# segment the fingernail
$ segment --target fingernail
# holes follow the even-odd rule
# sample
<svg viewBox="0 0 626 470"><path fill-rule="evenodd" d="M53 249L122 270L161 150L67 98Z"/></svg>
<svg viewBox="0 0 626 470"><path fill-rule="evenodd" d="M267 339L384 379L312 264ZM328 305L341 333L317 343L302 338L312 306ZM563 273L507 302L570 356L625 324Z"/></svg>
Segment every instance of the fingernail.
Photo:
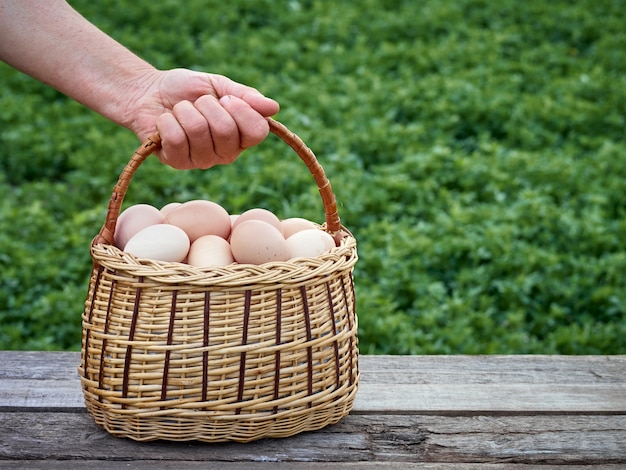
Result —
<svg viewBox="0 0 626 470"><path fill-rule="evenodd" d="M229 95L222 96L219 100L222 105L224 105L228 104L231 98Z"/></svg>

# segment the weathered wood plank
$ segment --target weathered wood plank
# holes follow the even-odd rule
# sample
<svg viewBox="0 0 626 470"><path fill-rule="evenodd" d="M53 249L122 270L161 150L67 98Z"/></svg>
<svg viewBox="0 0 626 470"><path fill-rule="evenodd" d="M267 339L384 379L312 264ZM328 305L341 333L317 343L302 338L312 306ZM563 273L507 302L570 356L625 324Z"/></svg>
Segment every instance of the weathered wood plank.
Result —
<svg viewBox="0 0 626 470"><path fill-rule="evenodd" d="M362 379L354 410L355 414L372 412L449 414L458 412L473 413L619 413L626 410L626 356L367 356L360 358ZM78 353L30 353L0 351L0 408L83 408L83 400L76 369L79 359Z"/></svg>
<svg viewBox="0 0 626 470"><path fill-rule="evenodd" d="M542 385L512 384L499 385L491 384L482 385L470 384L435 384L431 385L417 384L371 384L365 383L360 386L353 412L357 414L379 413L428 414L480 413L487 414L580 413L612 414L625 412L626 387L618 384L600 385L594 387L558 384ZM16 380L0 382L0 409L80 409L85 406L79 382L76 378L68 381Z"/></svg>
<svg viewBox="0 0 626 470"><path fill-rule="evenodd" d="M415 469L434 470L541 470L547 468L543 465L525 464L487 464L455 463L451 464L441 463L349 462L318 463L314 462L256 462L253 468L260 470L341 470L411 470ZM248 463L217 462L217 463L181 460L177 461L147 460L129 462L90 460L68 461L29 461L26 467L30 470L81 470L94 468L100 470L118 470L122 468L130 468L134 470L213 470L250 470L252 464ZM23 461L2 462L2 468L8 470L26 468ZM559 465L558 470L590 470L588 465ZM623 470L624 466L620 464L607 464L601 466L602 470Z"/></svg>
<svg viewBox="0 0 626 470"><path fill-rule="evenodd" d="M362 378L362 383L409 384L452 384L467 383L484 384L488 383L569 384L624 383L626 371L626 356L553 356L531 355L483 356L360 356L360 367L365 373ZM9 379L34 379L61 380L75 377L80 358L79 352L52 352L0 351L0 380Z"/></svg>
<svg viewBox="0 0 626 470"><path fill-rule="evenodd" d="M481 384L490 383L555 383L578 384L609 383L623 383L626 370L626 356L567 356L545 355L475 355L451 356L438 355L434 356L362 356L372 379L386 383L443 383L456 384L460 382Z"/></svg>
<svg viewBox="0 0 626 470"><path fill-rule="evenodd" d="M355 405L355 413L385 412L390 413L447 414L456 413L525 414L541 413L622 413L625 407L626 385L613 384L609 385L598 385L593 387L565 384L487 384L483 385L469 384L452 384L412 385L408 384L380 385L365 384L360 388Z"/></svg>
<svg viewBox="0 0 626 470"><path fill-rule="evenodd" d="M49 380L54 381L72 379L76 377L78 367L80 360L80 352L54 352L32 351L0 351L0 381L19 379L26 379Z"/></svg>
<svg viewBox="0 0 626 470"><path fill-rule="evenodd" d="M115 438L96 426L85 410L76 369L79 359L79 353L4 352L0 352L0 468L116 468L127 466L134 468L217 468L231 470L254 467L271 469L374 468L393 469L418 468L446 469L475 468L535 468L558 465L568 469L595 465L607 468L626 466L626 356L366 356L361 358L362 381L354 412L338 424L319 431L279 440L267 439L247 444L215 444L160 442L141 443Z"/></svg>
<svg viewBox="0 0 626 470"><path fill-rule="evenodd" d="M288 439L266 439L245 444L232 443L218 444L159 442L140 443L113 437L96 426L86 413L22 412L0 413L0 460L94 460L127 461L133 460L239 462L371 462L487 463L502 462L533 464L609 464L626 463L626 416L476 416L472 417L422 416L349 416L338 424L316 432L304 433Z"/></svg>

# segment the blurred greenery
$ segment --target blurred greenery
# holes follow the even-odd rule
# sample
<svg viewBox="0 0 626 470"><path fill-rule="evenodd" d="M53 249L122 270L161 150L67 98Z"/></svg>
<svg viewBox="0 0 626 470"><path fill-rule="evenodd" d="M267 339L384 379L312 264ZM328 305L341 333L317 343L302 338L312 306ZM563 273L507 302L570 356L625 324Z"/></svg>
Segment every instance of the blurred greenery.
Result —
<svg viewBox="0 0 626 470"><path fill-rule="evenodd" d="M282 103L278 118L312 147L333 184L344 224L357 236L360 259L355 271L361 352L372 354L613 354L626 352L626 199L626 2L621 0L539 0L490 2L485 0L363 0L354 2L241 0L136 1L132 2L75 0L70 3L95 24L159 68L188 67L222 74L257 88ZM0 63L0 283L0 349L79 349L80 320L90 267L88 244L101 225L114 182L137 144L135 136L42 84ZM127 196L126 205L143 202L158 205L197 198L213 199L234 213L253 207L267 207L282 217L297 216L322 221L321 203L308 171L280 141L272 137L244 154L235 164L204 171L176 171L151 158L139 169Z"/></svg>

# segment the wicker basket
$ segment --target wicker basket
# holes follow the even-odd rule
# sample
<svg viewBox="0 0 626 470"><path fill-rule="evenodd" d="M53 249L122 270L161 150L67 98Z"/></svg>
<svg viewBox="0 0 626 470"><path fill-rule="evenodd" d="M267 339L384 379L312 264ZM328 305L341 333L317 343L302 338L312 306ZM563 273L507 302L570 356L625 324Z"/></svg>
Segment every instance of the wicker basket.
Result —
<svg viewBox="0 0 626 470"><path fill-rule="evenodd" d="M335 236L337 247L320 257L259 265L236 264L218 268L197 268L189 265L138 259L113 246L114 229L129 182L140 164L160 145L158 135L139 147L120 176L110 200L106 222L91 244L93 266L83 317L82 355L79 370L87 408L97 423L113 435L143 441L153 440L248 441L266 437L284 437L334 424L351 411L359 383L357 329L352 271L357 259L355 239L339 222L334 195L326 176L311 150L296 136L279 123L269 118L270 130L293 148L308 166L320 190L326 221L322 228Z"/></svg>

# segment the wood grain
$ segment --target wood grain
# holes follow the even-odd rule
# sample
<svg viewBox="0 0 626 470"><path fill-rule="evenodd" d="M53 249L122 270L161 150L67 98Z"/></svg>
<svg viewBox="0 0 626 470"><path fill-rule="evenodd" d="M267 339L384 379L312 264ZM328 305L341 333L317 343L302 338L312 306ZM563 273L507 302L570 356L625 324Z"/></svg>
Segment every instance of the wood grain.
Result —
<svg viewBox="0 0 626 470"><path fill-rule="evenodd" d="M623 412L626 400L626 356L364 356L360 358L362 378L353 413L408 413L447 414L456 412L475 413L564 413L569 412L610 414ZM76 370L79 360L78 353L31 353L3 351L0 355L0 407L25 408L83 408L84 404Z"/></svg>
<svg viewBox="0 0 626 470"><path fill-rule="evenodd" d="M39 468L68 470L75 468L216 468L231 470L254 468L278 470L286 469L359 468L405 469L542 468L554 466L569 469L592 465L604 468L624 468L626 464L626 356L365 356L360 358L362 381L355 410L338 424L316 432L305 433L286 439L266 439L246 444L208 444L188 442L158 442L141 443L113 437L95 425L85 410L76 369L79 353L38 353L0 351L0 468Z"/></svg>
<svg viewBox="0 0 626 470"><path fill-rule="evenodd" d="M149 460L158 456L159 460L190 461L261 462L265 461L368 462L491 462L498 461L551 464L590 464L626 462L626 416L504 416L500 417L482 416L464 417L401 415L375 416L349 416L338 424L315 433L304 433L288 439L267 439L245 444L232 443L214 444L162 442L137 443L131 440L114 438L97 427L86 413L17 412L0 414L0 427L3 431L0 459L15 458L22 460L90 459L101 460Z"/></svg>

